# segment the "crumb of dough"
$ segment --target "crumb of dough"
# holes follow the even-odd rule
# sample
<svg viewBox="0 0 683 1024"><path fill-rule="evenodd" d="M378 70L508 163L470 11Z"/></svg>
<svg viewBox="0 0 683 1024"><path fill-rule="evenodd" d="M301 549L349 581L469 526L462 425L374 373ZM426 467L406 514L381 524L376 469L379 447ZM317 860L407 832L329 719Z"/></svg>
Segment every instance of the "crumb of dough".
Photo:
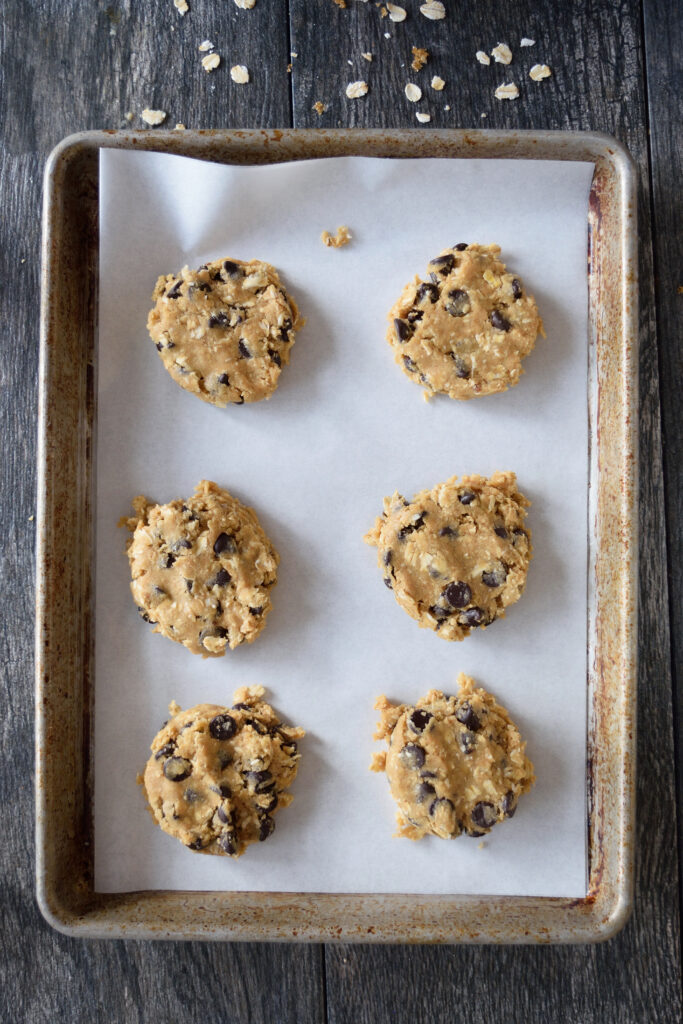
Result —
<svg viewBox="0 0 683 1024"><path fill-rule="evenodd" d="M176 8L182 17L189 11L187 0L173 0L174 6Z"/></svg>
<svg viewBox="0 0 683 1024"><path fill-rule="evenodd" d="M348 244L353 239L349 229L346 225L342 225L337 228L336 235L332 235L328 230L323 231L321 235L321 240L326 247L339 248Z"/></svg>
<svg viewBox="0 0 683 1024"><path fill-rule="evenodd" d="M243 10L249 10L254 8L256 0L234 0L237 7Z"/></svg>
<svg viewBox="0 0 683 1024"><path fill-rule="evenodd" d="M316 112L320 117L327 110L327 106L320 101L316 101L318 102L314 103L312 109L316 111Z"/></svg>
<svg viewBox="0 0 683 1024"><path fill-rule="evenodd" d="M340 9L344 9L347 7L346 0L334 0L334 2Z"/></svg>
<svg viewBox="0 0 683 1024"><path fill-rule="evenodd" d="M422 91L420 87L412 83L407 83L404 90L406 98L411 102L418 102L422 96Z"/></svg>
<svg viewBox="0 0 683 1024"><path fill-rule="evenodd" d="M427 123L431 121L431 115L427 113L420 112L416 112L416 116L417 120L421 123Z"/></svg>
<svg viewBox="0 0 683 1024"><path fill-rule="evenodd" d="M512 53L509 47L504 43L499 43L491 52L491 56L493 56L496 62L506 65L510 64L512 60Z"/></svg>
<svg viewBox="0 0 683 1024"><path fill-rule="evenodd" d="M512 83L508 83L500 86L495 90L495 97L500 100L513 100L519 97L519 90L516 84Z"/></svg>
<svg viewBox="0 0 683 1024"><path fill-rule="evenodd" d="M131 122L133 121L134 117L134 115L132 111L127 111L124 116L126 121Z"/></svg>
<svg viewBox="0 0 683 1024"><path fill-rule="evenodd" d="M481 64L486 65L490 65L491 62L489 57L484 51L480 50L476 52L476 58Z"/></svg>
<svg viewBox="0 0 683 1024"><path fill-rule="evenodd" d="M202 42L198 47L199 52L206 52L214 49L214 45L211 41L207 39Z"/></svg>
<svg viewBox="0 0 683 1024"><path fill-rule="evenodd" d="M235 65L231 67L230 72L231 79L238 84L247 84L250 80L249 72L246 66L242 65Z"/></svg>
<svg viewBox="0 0 683 1024"><path fill-rule="evenodd" d="M373 58L373 57L372 53L368 52L363 52L361 55L363 59L364 59L369 62L372 62Z"/></svg>
<svg viewBox="0 0 683 1024"><path fill-rule="evenodd" d="M346 97L353 99L362 97L366 95L368 91L368 86L366 82L362 80L359 80L348 84L346 88Z"/></svg>
<svg viewBox="0 0 683 1024"><path fill-rule="evenodd" d="M185 124L178 122L180 123L176 123L174 130L178 131L182 131L186 130L186 128Z"/></svg>
<svg viewBox="0 0 683 1024"><path fill-rule="evenodd" d="M437 91L441 91L445 87L445 81L441 77L436 75L432 77L431 83L431 88Z"/></svg>
<svg viewBox="0 0 683 1024"><path fill-rule="evenodd" d="M161 124L165 121L167 115L166 111L147 108L144 108L141 114L142 120L147 124L151 126L157 126Z"/></svg>
<svg viewBox="0 0 683 1024"><path fill-rule="evenodd" d="M405 9L392 3L387 3L386 6L391 21L396 22L401 22L405 20L407 15Z"/></svg>
<svg viewBox="0 0 683 1024"><path fill-rule="evenodd" d="M429 52L426 48L412 47L411 50L413 57L411 64L412 69L417 72L421 70L421 68L425 66L429 57Z"/></svg>
<svg viewBox="0 0 683 1024"><path fill-rule="evenodd" d="M535 45L535 40L531 39L527 37L521 38L520 45L522 47L529 47Z"/></svg>
<svg viewBox="0 0 683 1024"><path fill-rule="evenodd" d="M531 69L529 73L530 78L535 81L539 81L551 76L552 72L548 65L542 64L536 64Z"/></svg>

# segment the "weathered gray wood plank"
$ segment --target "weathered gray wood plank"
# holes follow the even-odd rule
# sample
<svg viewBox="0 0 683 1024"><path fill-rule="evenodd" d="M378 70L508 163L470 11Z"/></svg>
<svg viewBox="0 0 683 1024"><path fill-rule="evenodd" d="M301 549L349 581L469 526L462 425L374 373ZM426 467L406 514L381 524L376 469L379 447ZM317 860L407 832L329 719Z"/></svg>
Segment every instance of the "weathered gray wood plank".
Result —
<svg viewBox="0 0 683 1024"><path fill-rule="evenodd" d="M683 651L683 426L680 414L679 388L683 377L683 338L681 333L683 248L680 226L683 219L683 199L680 185L683 174L683 135L680 119L672 109L683 79L683 25L677 6L664 0L644 0L644 21L647 67L654 249L655 289L660 361L663 447L668 545L669 600L675 692L675 720L677 759L679 857L683 847ZM683 891L682 877L679 872L679 885Z"/></svg>
<svg viewBox="0 0 683 1024"><path fill-rule="evenodd" d="M640 218L641 342L640 346L641 590L636 901L634 917L619 936L603 946L543 949L326 947L328 1015L331 1024L406 1020L439 1024L458 1019L476 1022L561 1020L571 1022L668 1022L679 1018L681 990L672 728L672 685L670 665L658 370L653 286L646 114L640 4L634 0L596 4L480 3L466 0L450 5L446 20L430 23L418 13L418 3L401 2L409 13L406 22L391 25L373 4L349 3L347 10L312 8L303 0L291 0L294 101L294 124L300 126L418 127L415 108L432 112L431 126L590 129L610 132L629 146L640 173ZM513 47L513 64L480 66L473 57L477 49L489 50L500 40ZM520 85L520 99L498 102L492 95L497 84L513 81ZM409 70L411 46L425 46L432 56L418 74ZM550 64L553 78L532 83L524 72L535 62ZM354 100L344 97L346 83L362 78L370 85L367 96ZM408 80L420 84L424 98L415 106L405 99L402 89ZM440 74L448 84L438 95L428 86L433 74ZM675 417L673 378L663 377ZM534 48L519 49L522 35L537 40ZM311 108L317 99L330 106L321 116ZM372 64L361 58L362 50L374 53Z"/></svg>
<svg viewBox="0 0 683 1024"><path fill-rule="evenodd" d="M290 123L286 3L260 3L252 12L239 11L235 4L190 0L191 12L182 20L169 0L100 4L35 0L5 4L0 22L0 123L5 143L0 154L0 308L3 323L0 404L3 455L0 461L0 518L4 540L0 555L3 594L0 681L0 722L3 756L0 768L0 797L7 816L0 848L0 870L2 874L0 980L7 1018L20 1024L115 1021L148 1024L199 1021L299 1022L324 1020L322 948L247 944L81 942L60 936L43 921L35 904L33 836L32 655L34 506L41 178L45 158L58 139L79 129L129 126L124 113L148 106L167 109L171 128L179 120L193 127L283 126ZM197 45L210 38L223 56L223 65L209 76L200 66ZM240 87L229 80L229 66L245 62L252 73L252 84Z"/></svg>

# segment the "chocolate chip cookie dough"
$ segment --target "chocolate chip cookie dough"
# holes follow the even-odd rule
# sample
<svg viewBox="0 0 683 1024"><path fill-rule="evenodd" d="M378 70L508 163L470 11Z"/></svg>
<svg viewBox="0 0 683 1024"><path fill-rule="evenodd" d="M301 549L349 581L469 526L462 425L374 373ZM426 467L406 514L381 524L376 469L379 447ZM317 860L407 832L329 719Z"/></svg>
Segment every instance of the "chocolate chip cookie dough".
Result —
<svg viewBox="0 0 683 1024"><path fill-rule="evenodd" d="M237 690L232 708L203 703L183 712L174 702L170 706L171 718L155 737L151 745L152 755L147 763L141 782L152 814L163 830L193 850L238 858L250 843L268 840L275 828L274 812L292 803L293 796L286 792L297 774L299 757L297 741L305 735L304 730L283 725L270 705L262 699L266 692L261 685Z"/></svg>
<svg viewBox="0 0 683 1024"><path fill-rule="evenodd" d="M121 521L132 533L127 549L132 578L131 590L141 616L154 625L154 630L205 657L223 655L227 647L234 648L243 643L251 643L263 629L271 606L270 591L277 578L278 555L261 527L254 511L210 481L202 480L189 500L177 499L161 506L140 495L133 500L134 515Z"/></svg>
<svg viewBox="0 0 683 1024"><path fill-rule="evenodd" d="M424 628L431 628L446 640L463 640L475 628L483 628L504 615L506 607L520 599L525 586L528 566L532 555L531 535L525 524L528 501L517 489L514 472L496 472L488 479L478 475L455 477L429 490L421 491L410 502L397 493L384 500L384 512L364 539L378 548L378 561L385 583L403 609Z"/></svg>
<svg viewBox="0 0 683 1024"><path fill-rule="evenodd" d="M292 298L285 292L275 268L259 260L245 261L226 259L207 264L194 271L185 266L179 274L160 276L153 293L154 306L149 315L147 327L166 369L179 385L204 400L221 407L269 398L277 386L282 367L288 363L295 333L304 323Z"/></svg>
<svg viewBox="0 0 683 1024"><path fill-rule="evenodd" d="M429 263L427 280L416 279L405 287L401 296L390 312L387 339L394 350L396 361L407 375L423 387L428 397L436 393L444 393L455 399L467 399L503 391L517 383L522 372L522 359L532 351L537 335L544 330L536 304L518 277L508 271L499 258L500 247L460 244L443 251Z"/></svg>
<svg viewBox="0 0 683 1024"><path fill-rule="evenodd" d="M450 696L433 689L414 706L405 704L394 706L382 695L374 706L382 713L375 739L387 739L389 752L374 755L372 771L386 771L392 794L398 805L398 835L417 840L429 833L448 840L463 834L479 838L489 832L495 824L513 816L520 796L529 790L535 781L533 766L525 753L525 744L506 710L484 688L477 688L475 681L461 673L458 678L458 696Z"/></svg>

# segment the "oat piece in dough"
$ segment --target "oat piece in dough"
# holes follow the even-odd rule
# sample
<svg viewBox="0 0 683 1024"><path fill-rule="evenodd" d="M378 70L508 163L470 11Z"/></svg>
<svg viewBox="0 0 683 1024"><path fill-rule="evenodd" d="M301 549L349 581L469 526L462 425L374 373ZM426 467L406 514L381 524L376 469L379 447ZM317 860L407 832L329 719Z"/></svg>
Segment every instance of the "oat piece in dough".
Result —
<svg viewBox="0 0 683 1024"><path fill-rule="evenodd" d="M384 512L364 539L378 548L378 563L387 586L403 609L424 628L431 628L446 640L463 640L476 627L484 628L498 618L504 617L505 609L521 598L532 553L531 534L525 525L526 509L530 503L517 489L515 473L497 471L488 479L478 475L456 477L418 494L409 502L398 493L384 500Z"/></svg>
<svg viewBox="0 0 683 1024"><path fill-rule="evenodd" d="M194 270L184 267L179 274L159 277L153 295L154 306L148 317L147 328L164 365L177 384L206 401L221 407L269 398L277 387L282 367L288 363L295 333L304 323L292 298L285 292L275 268L260 260L221 259Z"/></svg>
<svg viewBox="0 0 683 1024"><path fill-rule="evenodd" d="M169 705L172 717L154 738L151 747L152 753L141 780L152 815L163 830L190 848L204 853L239 857L249 844L268 839L275 829L274 812L292 802L293 796L286 792L297 774L299 757L297 741L304 736L304 729L283 726L270 705L262 699L266 690L261 686L239 688L234 697L235 703L231 708L203 703L183 712L176 704Z"/></svg>
<svg viewBox="0 0 683 1024"><path fill-rule="evenodd" d="M458 696L448 696L437 690L432 690L414 705L393 705L382 695L374 706L382 713L375 739L387 739L389 751L374 756L372 770L386 772L392 794L398 806L398 835L417 840L430 833L449 840L463 834L479 838L489 832L495 824L513 816L520 796L531 788L535 780L533 766L525 754L525 744L506 710L484 688L477 688L475 681L461 673L458 678Z"/></svg>
<svg viewBox="0 0 683 1024"><path fill-rule="evenodd" d="M499 258L500 247L460 243L443 251L430 262L426 281L417 277L405 287L399 299L390 312L387 339L394 350L396 361L410 378L423 386L428 395L443 393L460 400L503 391L517 383L522 372L522 359L532 351L537 335L544 330L536 304L518 277L508 271Z"/></svg>
<svg viewBox="0 0 683 1024"><path fill-rule="evenodd" d="M121 521L132 533L127 549L132 578L131 590L139 611L145 620L154 624L154 630L205 657L223 655L227 647L234 648L245 642L251 643L264 628L267 614L271 608L270 590L277 580L278 555L263 530L254 511L210 481L200 481L193 497L159 505L140 495L133 500L134 515Z"/></svg>

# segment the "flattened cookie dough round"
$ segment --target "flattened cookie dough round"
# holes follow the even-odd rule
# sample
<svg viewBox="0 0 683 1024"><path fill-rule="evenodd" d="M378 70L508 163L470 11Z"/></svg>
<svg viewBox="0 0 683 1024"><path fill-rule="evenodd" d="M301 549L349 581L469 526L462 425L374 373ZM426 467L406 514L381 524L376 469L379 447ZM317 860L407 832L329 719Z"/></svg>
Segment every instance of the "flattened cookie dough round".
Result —
<svg viewBox="0 0 683 1024"><path fill-rule="evenodd" d="M131 532L127 550L132 577L131 590L141 616L153 624L155 631L204 656L222 656L227 648L252 642L264 628L267 614L271 608L270 590L276 582L279 558L253 511L214 483L204 480L199 483L192 497L158 505L140 495L133 500L134 515L121 521Z"/></svg>
<svg viewBox="0 0 683 1024"><path fill-rule="evenodd" d="M522 359L532 351L537 335L544 330L536 304L518 277L508 271L499 258L500 246L467 245L462 243L443 251L429 263L427 280L417 278L405 287L401 296L390 312L387 339L394 350L396 361L407 375L421 385L429 395L442 392L455 399L467 399L503 391L517 383L522 373Z"/></svg>
<svg viewBox="0 0 683 1024"><path fill-rule="evenodd" d="M505 614L505 609L519 599L523 592L532 551L531 535L524 522L529 501L517 490L515 473L498 471L488 479L478 475L455 477L429 490L418 493L410 502L397 493L384 500L384 512L364 539L378 548L378 563L387 586L403 609L424 628L431 628L446 640L459 641L468 636L473 629L485 627Z"/></svg>
<svg viewBox="0 0 683 1024"><path fill-rule="evenodd" d="M275 268L265 262L224 259L207 264L194 271L185 266L178 275L160 276L153 293L154 306L148 317L147 327L166 369L179 385L204 400L221 407L269 398L277 386L282 367L288 363L295 333L304 323L292 298L285 292Z"/></svg>
<svg viewBox="0 0 683 1024"><path fill-rule="evenodd" d="M429 833L448 840L463 834L479 837L491 831L494 825L514 815L520 796L531 788L535 780L533 766L525 754L525 744L506 710L484 688L477 688L475 681L461 673L458 678L458 696L448 696L437 690L432 690L414 705L393 705L382 695L374 706L382 713L375 739L387 739L389 752L374 755L372 770L386 772L392 794L398 806L398 835L418 840Z"/></svg>
<svg viewBox="0 0 683 1024"><path fill-rule="evenodd" d="M151 746L152 754L140 779L153 817L163 830L193 850L238 858L250 843L267 840L275 829L274 813L292 802L293 797L286 791L296 776L300 757L297 741L306 734L303 729L283 726L270 705L263 700L264 687L255 686L237 690L232 708L209 704L201 704L183 712L175 703L170 706L172 717L154 738Z"/></svg>

